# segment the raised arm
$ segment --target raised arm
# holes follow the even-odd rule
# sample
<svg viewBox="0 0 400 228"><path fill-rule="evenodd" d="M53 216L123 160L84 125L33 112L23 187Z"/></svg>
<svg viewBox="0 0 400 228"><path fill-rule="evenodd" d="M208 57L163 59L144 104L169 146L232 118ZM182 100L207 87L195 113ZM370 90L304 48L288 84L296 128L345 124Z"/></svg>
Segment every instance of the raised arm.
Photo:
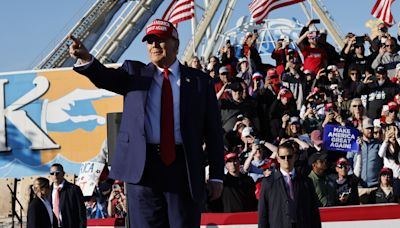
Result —
<svg viewBox="0 0 400 228"><path fill-rule="evenodd" d="M72 41L72 43L69 47L69 54L74 58L79 60L77 61L81 64L85 64L88 63L92 60L92 56L91 55L87 49L80 40L71 35L69 35L69 37Z"/></svg>

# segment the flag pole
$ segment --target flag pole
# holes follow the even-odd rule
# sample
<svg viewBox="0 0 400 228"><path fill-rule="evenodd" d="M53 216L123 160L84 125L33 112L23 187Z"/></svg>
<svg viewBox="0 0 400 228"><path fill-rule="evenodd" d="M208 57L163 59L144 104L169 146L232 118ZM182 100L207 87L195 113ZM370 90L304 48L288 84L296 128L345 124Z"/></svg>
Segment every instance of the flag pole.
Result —
<svg viewBox="0 0 400 228"><path fill-rule="evenodd" d="M192 40L194 41L195 39L194 34L195 36L195 30L197 25L196 24L196 17L195 8L195 4L194 0L193 1L193 16L191 20L192 32ZM195 43L197 42L193 42L193 52L193 56L196 56L197 55L196 50Z"/></svg>
<svg viewBox="0 0 400 228"><path fill-rule="evenodd" d="M307 9L304 3L305 2L300 2L301 8L302 6L303 11L306 16L308 20L311 20L312 18Z"/></svg>

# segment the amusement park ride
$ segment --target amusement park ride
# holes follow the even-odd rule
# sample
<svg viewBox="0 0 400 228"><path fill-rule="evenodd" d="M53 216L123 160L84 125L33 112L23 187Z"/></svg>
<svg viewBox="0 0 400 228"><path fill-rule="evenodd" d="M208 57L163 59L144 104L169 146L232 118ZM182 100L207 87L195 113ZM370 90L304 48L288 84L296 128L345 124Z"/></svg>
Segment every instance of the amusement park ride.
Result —
<svg viewBox="0 0 400 228"><path fill-rule="evenodd" d="M73 66L74 60L68 55L68 47L69 43L68 34L72 34L82 40L85 45L95 57L103 63L116 63L120 57L145 26L145 25L163 2L162 0L97 0L82 18L44 59L37 65L35 69L47 69ZM204 9L197 4L196 17L200 18L198 22L192 23L194 33L187 45L181 57L182 62L190 60L192 56L196 54L206 59L211 55L216 53L219 47L228 39L238 40L245 33L257 29L260 35L259 46L261 56L266 53L262 50L274 48L274 38L278 32L294 37L298 36L295 32L301 30L301 24L296 21L285 19L266 19L260 26L251 21L247 20L247 16L240 17L234 29L226 30L238 0L204 0ZM340 30L326 8L320 0L309 0L300 4L307 18L311 19L310 14L318 16L321 21L338 47L342 48L344 44L341 38ZM223 11L219 18L215 18L218 10ZM212 20L216 21L216 26L211 26ZM201 49L201 54L197 52Z"/></svg>

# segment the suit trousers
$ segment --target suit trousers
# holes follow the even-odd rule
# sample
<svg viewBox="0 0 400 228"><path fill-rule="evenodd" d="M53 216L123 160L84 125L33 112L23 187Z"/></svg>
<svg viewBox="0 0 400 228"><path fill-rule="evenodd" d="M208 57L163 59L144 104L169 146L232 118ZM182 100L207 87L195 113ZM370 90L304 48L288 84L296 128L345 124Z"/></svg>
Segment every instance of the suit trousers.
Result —
<svg viewBox="0 0 400 228"><path fill-rule="evenodd" d="M176 160L170 166L166 167L161 160L159 152L159 145L147 144L147 150L146 161L144 173L141 181L137 184L128 184L127 188L128 200L128 210L130 227L139 228L191 228L200 226L200 219L202 204L197 202L193 201L189 190L186 165L184 156L182 146L176 146Z"/></svg>

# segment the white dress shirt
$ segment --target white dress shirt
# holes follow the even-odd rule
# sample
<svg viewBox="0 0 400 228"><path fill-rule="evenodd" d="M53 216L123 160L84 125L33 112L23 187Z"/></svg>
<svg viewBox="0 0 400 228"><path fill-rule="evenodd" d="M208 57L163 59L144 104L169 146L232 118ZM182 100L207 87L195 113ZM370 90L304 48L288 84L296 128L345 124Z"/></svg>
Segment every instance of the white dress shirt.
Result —
<svg viewBox="0 0 400 228"><path fill-rule="evenodd" d="M63 180L61 184L57 186L55 184L53 185L52 196L52 201L53 203L52 204L54 208L54 204L57 188L58 188L60 192L61 190L62 189L65 182L65 180ZM59 203L59 219L61 224L62 219L62 215L60 205ZM59 202L60 204L60 200L61 196L59 195L60 198L59 197Z"/></svg>
<svg viewBox="0 0 400 228"><path fill-rule="evenodd" d="M161 109L161 95L162 91L163 75L164 69L156 67L156 69L154 72L153 81L147 95L145 123L146 137L147 143L158 144L160 143L160 131ZM174 132L175 140L175 144L182 144L182 140L180 128L180 71L178 59L168 68L169 72L169 79L171 84L173 97ZM163 115L170 115L170 113L163 113Z"/></svg>
<svg viewBox="0 0 400 228"><path fill-rule="evenodd" d="M145 123L146 139L147 143L156 144L160 144L161 105L161 95L162 91L163 75L164 69L156 66L156 70L154 71L153 80L147 96ZM174 63L168 68L169 72L169 78L171 85L173 97L174 123L174 130L175 144L182 144L182 140L180 128L180 72L179 61L176 59ZM90 66L93 62L94 58L92 56L91 61L82 64L79 58L77 62L74 66L77 67L86 67ZM165 115L170 115L169 113Z"/></svg>
<svg viewBox="0 0 400 228"><path fill-rule="evenodd" d="M156 144L160 143L161 105L161 95L162 91L163 75L164 69L156 67L153 77L153 81L148 92L147 98L145 120L145 125L146 137L147 143ZM171 85L173 97L174 121L174 130L175 144L183 144L182 139L180 127L180 87L181 83L180 78L180 73L179 61L176 59L174 63L168 68L169 72L169 78ZM83 64L79 61L73 66L78 67L86 67L90 66L93 62L94 58L92 57L91 61ZM223 183L223 180L217 179L210 179L211 182L216 182Z"/></svg>

